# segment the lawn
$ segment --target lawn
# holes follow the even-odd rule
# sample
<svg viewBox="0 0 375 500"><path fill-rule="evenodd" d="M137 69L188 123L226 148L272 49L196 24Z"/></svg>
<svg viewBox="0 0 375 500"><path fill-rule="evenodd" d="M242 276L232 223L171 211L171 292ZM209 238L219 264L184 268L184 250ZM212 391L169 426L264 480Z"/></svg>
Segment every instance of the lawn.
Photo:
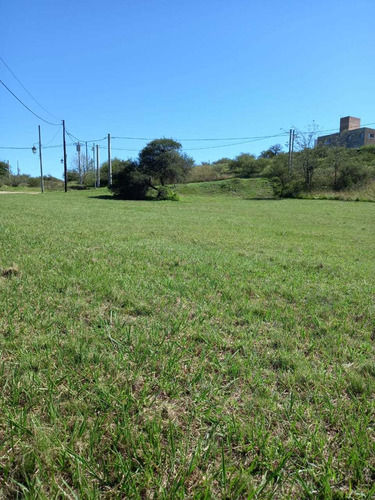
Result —
<svg viewBox="0 0 375 500"><path fill-rule="evenodd" d="M318 498L323 499L372 498L375 494L374 428L375 352L375 204L312 200L247 200L234 196L199 196L182 193L180 202L123 202L109 198L105 189L52 193L36 196L0 195L0 498L50 499L181 498Z"/></svg>

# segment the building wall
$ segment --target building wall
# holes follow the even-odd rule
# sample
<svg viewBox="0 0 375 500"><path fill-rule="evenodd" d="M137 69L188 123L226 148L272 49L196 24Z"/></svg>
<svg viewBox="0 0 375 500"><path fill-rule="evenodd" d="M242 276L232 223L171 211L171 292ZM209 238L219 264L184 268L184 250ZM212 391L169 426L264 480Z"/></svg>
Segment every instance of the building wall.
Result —
<svg viewBox="0 0 375 500"><path fill-rule="evenodd" d="M358 129L361 127L361 119L356 117L348 116L340 119L340 133L353 130Z"/></svg>
<svg viewBox="0 0 375 500"><path fill-rule="evenodd" d="M375 144L375 129L365 128L357 128L359 129L350 130L346 132L342 133L337 133L324 136L318 137L317 142L319 145L332 146L343 146L349 148L357 148L366 145L371 144Z"/></svg>
<svg viewBox="0 0 375 500"><path fill-rule="evenodd" d="M368 128L364 128L365 136L365 140L364 145L373 144L375 144L375 129Z"/></svg>

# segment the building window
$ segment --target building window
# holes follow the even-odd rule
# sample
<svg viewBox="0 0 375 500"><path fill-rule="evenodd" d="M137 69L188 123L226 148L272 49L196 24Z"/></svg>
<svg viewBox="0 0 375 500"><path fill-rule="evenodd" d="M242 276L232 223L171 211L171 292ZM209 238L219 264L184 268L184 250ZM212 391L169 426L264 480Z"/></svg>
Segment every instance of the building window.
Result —
<svg viewBox="0 0 375 500"><path fill-rule="evenodd" d="M373 133L369 133L368 136L368 138L373 139L375 136L375 134Z"/></svg>

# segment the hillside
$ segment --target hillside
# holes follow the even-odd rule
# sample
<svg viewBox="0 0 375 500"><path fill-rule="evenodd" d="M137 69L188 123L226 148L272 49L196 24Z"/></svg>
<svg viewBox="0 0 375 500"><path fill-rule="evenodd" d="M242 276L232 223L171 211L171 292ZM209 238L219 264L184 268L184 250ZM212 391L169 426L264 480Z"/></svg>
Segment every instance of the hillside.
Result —
<svg viewBox="0 0 375 500"><path fill-rule="evenodd" d="M208 196L226 196L237 197L245 199L269 199L274 198L273 190L269 180L260 178L252 179L244 179L234 178L232 179L218 181L182 184L176 186L176 190L179 195Z"/></svg>

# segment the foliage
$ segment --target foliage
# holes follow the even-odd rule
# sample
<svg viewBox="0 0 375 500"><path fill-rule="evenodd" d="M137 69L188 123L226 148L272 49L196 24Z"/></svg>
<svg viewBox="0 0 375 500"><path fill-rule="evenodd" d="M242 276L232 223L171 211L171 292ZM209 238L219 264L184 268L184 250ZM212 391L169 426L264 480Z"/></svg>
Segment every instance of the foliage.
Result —
<svg viewBox="0 0 375 500"><path fill-rule="evenodd" d="M118 163L118 167L119 169L117 173L113 175L113 183L110 188L117 197L121 199L134 200L140 200L145 199L148 192L152 186L150 176L145 173L143 169L141 169L138 162L129 160Z"/></svg>
<svg viewBox="0 0 375 500"><path fill-rule="evenodd" d="M254 155L245 153L242 153L235 158L235 159L230 162L229 167L232 172L241 177L250 177L258 173L261 169L261 168L256 159Z"/></svg>
<svg viewBox="0 0 375 500"><path fill-rule="evenodd" d="M107 186L108 184L108 161L106 161L101 164L100 169L100 185L103 186ZM111 160L112 178L122 169L125 161L115 157Z"/></svg>
<svg viewBox="0 0 375 500"><path fill-rule="evenodd" d="M182 145L172 139L163 139L157 139L152 141L145 146L139 154L139 166L142 171L156 182L163 186L168 183L175 183L184 179L190 170L194 163L193 159L182 152Z"/></svg>
<svg viewBox="0 0 375 500"><path fill-rule="evenodd" d="M176 186L177 193L184 196L197 196L212 197L215 199L218 197L233 197L245 199L270 199L274 198L274 195L271 182L267 179L261 178L242 179L238 178L231 178L231 179L209 182L205 182L182 184Z"/></svg>
<svg viewBox="0 0 375 500"><path fill-rule="evenodd" d="M214 164L203 163L203 164L192 167L187 175L186 182L203 182L220 180L228 178L233 176L233 173L228 171L228 164L220 163L212 163Z"/></svg>
<svg viewBox="0 0 375 500"><path fill-rule="evenodd" d="M4 176L9 175L9 168L7 163L2 161L0 161L0 178Z"/></svg>
<svg viewBox="0 0 375 500"><path fill-rule="evenodd" d="M162 186L158 189L157 196L157 200L163 201L161 200L178 201L179 201L179 195L168 186Z"/></svg>
<svg viewBox="0 0 375 500"><path fill-rule="evenodd" d="M80 175L78 171L69 169L67 172L67 182L79 182L80 180Z"/></svg>
<svg viewBox="0 0 375 500"><path fill-rule="evenodd" d="M77 153L72 160L72 168L68 170L68 182L78 182L85 186L95 186L96 182L96 178L95 163L93 159L88 157L84 154L81 155L81 159L80 160Z"/></svg>
<svg viewBox="0 0 375 500"><path fill-rule="evenodd" d="M282 147L280 144L276 144L272 146L267 150L263 151L262 151L259 156L261 158L269 159L274 157L282 153Z"/></svg>

